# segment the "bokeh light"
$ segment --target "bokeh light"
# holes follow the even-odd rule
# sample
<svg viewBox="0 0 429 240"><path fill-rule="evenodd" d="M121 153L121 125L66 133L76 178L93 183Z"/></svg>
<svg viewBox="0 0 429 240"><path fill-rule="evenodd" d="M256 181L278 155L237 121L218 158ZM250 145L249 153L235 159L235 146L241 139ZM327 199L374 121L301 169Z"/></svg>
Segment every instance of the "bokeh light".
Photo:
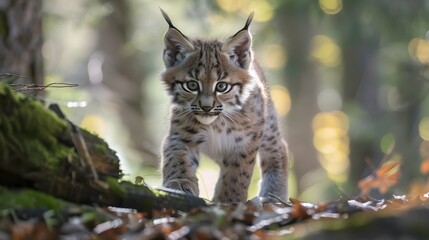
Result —
<svg viewBox="0 0 429 240"><path fill-rule="evenodd" d="M273 17L275 12L273 7L268 1L264 0L260 0L256 1L252 1L248 7L244 8L242 12L243 14L247 14L253 11L255 11L254 20L258 22L265 22L270 21Z"/></svg>
<svg viewBox="0 0 429 240"><path fill-rule="evenodd" d="M323 89L325 90L321 90L317 98L317 104L320 110L324 112L340 110L342 106L342 99L339 93L334 89Z"/></svg>
<svg viewBox="0 0 429 240"><path fill-rule="evenodd" d="M426 141L429 141L429 117L425 117L420 121L419 126L419 134L422 139Z"/></svg>
<svg viewBox="0 0 429 240"><path fill-rule="evenodd" d="M344 183L347 179L350 166L350 161L348 156L350 151L349 146L350 141L348 136L349 122L347 115L339 111L334 111L332 112L322 112L317 114L313 119L313 123L312 123L314 135L313 139L314 145L319 154L319 161L321 165L325 170L330 179L337 183Z"/></svg>
<svg viewBox="0 0 429 240"><path fill-rule="evenodd" d="M287 88L284 87L279 85L274 85L271 89L271 95L274 105L279 116L284 116L288 114L286 113L289 113L291 106L291 101L290 94Z"/></svg>
<svg viewBox="0 0 429 240"><path fill-rule="evenodd" d="M105 123L102 117L94 114L89 114L84 117L80 125L83 128L91 132L95 132L96 133L102 137L106 137L105 124Z"/></svg>
<svg viewBox="0 0 429 240"><path fill-rule="evenodd" d="M418 38L414 38L409 42L408 47L408 52L411 58L423 64L429 64L429 41L424 39Z"/></svg>
<svg viewBox="0 0 429 240"><path fill-rule="evenodd" d="M323 112L318 114L314 117L312 125L313 129L313 130L320 129L324 127L328 127L340 129L343 129L344 131L348 131L349 127L349 123L348 118L346 114L340 111L334 111L332 112Z"/></svg>
<svg viewBox="0 0 429 240"><path fill-rule="evenodd" d="M383 153L388 154L392 151L395 145L396 140L395 139L394 135L390 133L389 133L385 135L384 135L381 140L380 143L380 148Z"/></svg>
<svg viewBox="0 0 429 240"><path fill-rule="evenodd" d="M341 52L340 48L330 37L323 35L317 35L315 36L314 36L311 42L312 47L311 56L319 62L324 65L328 67L334 67L338 65L341 61Z"/></svg>
<svg viewBox="0 0 429 240"><path fill-rule="evenodd" d="M327 13L325 14L333 15L339 13L343 7L342 0L319 0L319 5L323 12Z"/></svg>
<svg viewBox="0 0 429 240"><path fill-rule="evenodd" d="M262 50L259 58L263 66L269 68L276 69L280 68L284 66L287 60L287 58L285 50L283 46L276 44L272 44L266 46L261 49Z"/></svg>
<svg viewBox="0 0 429 240"><path fill-rule="evenodd" d="M269 1L263 0L253 0L255 1L247 0L216 0L219 7L223 10L231 13L240 12L244 15L250 14L250 13L255 10L254 21L259 22L265 22L270 21L273 17L275 12L273 7Z"/></svg>
<svg viewBox="0 0 429 240"><path fill-rule="evenodd" d="M216 0L217 3L219 7L223 10L227 12L235 12L243 8L244 6L249 5L250 1L251 0L236 0L232 1L228 0Z"/></svg>

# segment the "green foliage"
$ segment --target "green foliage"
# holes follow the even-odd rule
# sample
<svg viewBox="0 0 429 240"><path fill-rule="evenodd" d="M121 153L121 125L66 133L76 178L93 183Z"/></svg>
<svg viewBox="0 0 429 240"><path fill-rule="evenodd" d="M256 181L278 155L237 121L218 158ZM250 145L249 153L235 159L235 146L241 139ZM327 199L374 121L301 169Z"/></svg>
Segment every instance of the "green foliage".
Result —
<svg viewBox="0 0 429 240"><path fill-rule="evenodd" d="M34 190L26 189L21 190L17 191L9 190L7 188L0 186L0 194L1 198L0 205L0 210L14 209L29 208L45 208L55 210L53 211L58 211L68 203L64 201L43 193Z"/></svg>
<svg viewBox="0 0 429 240"><path fill-rule="evenodd" d="M17 167L25 165L30 168L38 169L42 167L53 170L58 164L60 159L65 159L76 155L72 148L63 144L59 140L67 131L67 123L63 120L59 118L52 112L46 109L40 102L22 94L17 93L4 83L0 83L0 153L3 161L1 164L13 162Z"/></svg>

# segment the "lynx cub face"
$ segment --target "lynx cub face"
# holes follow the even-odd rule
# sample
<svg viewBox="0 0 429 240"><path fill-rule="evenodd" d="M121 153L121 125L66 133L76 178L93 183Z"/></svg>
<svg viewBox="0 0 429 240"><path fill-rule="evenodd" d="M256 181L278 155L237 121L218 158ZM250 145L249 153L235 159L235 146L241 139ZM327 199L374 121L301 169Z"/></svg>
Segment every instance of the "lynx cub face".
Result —
<svg viewBox="0 0 429 240"><path fill-rule="evenodd" d="M247 30L252 18L249 18L244 28L235 37L230 39L226 42L222 42L217 40L206 41L202 40L191 40L184 35L169 22L170 28L166 34L165 39L166 48L164 52L164 59L167 69L163 79L168 88L169 92L173 97L173 104L192 115L201 123L207 125L212 123L219 118L231 118L235 112L240 112L242 103L246 102L249 92L247 88L251 76L247 70L252 57L250 49L251 43L251 37Z"/></svg>
<svg viewBox="0 0 429 240"><path fill-rule="evenodd" d="M278 128L277 117L271 102L263 74L258 64L254 61L251 48L252 39L248 29L254 14L250 15L242 29L226 40L212 40L190 39L174 26L168 16L162 11L163 15L169 26L164 38L165 46L163 57L166 69L162 75L162 79L171 98L171 118L169 132L163 143L162 162L163 186L199 195L197 179L195 173L198 166L200 152L209 156L220 165L221 171L213 200L225 202L246 201L247 191L256 157L259 152L263 177L260 195L267 198L271 193L281 198L286 198L287 150Z"/></svg>

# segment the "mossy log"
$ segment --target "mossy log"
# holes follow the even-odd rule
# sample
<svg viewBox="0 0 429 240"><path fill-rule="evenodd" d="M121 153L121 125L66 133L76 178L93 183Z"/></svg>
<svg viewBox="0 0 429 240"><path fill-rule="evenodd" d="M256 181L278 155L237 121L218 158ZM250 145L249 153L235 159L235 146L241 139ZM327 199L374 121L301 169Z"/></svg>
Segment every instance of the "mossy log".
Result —
<svg viewBox="0 0 429 240"><path fill-rule="evenodd" d="M143 211L152 209L171 208L183 210L187 210L193 207L204 205L205 201L199 198L183 194L152 189L144 185L138 185L127 182L119 182L122 175L119 165L119 160L115 152L111 150L105 141L98 136L76 126L65 118L58 106L51 106L52 110L45 108L41 102L36 99L16 92L4 83L0 83L0 184L12 188L32 188L55 196L74 203L91 204L96 204L100 206L113 206L135 208Z"/></svg>

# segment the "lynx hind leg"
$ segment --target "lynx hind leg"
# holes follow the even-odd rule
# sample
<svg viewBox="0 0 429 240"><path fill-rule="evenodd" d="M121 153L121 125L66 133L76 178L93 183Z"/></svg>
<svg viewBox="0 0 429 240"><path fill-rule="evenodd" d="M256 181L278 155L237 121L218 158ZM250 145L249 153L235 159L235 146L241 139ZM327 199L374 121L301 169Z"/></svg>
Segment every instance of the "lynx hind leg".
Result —
<svg viewBox="0 0 429 240"><path fill-rule="evenodd" d="M259 196L268 199L272 199L271 195L278 197L283 200L287 200L287 190L288 168L288 153L287 144L282 138L280 132L275 133L267 134L262 138L261 143L259 150L260 163L261 167L262 175L262 181Z"/></svg>
<svg viewBox="0 0 429 240"><path fill-rule="evenodd" d="M252 175L255 162L256 158L256 150L254 153L246 154L236 154L236 156L225 160L221 166L221 171L217 185L216 184L215 195L212 201L219 202L226 202L230 203L239 202L243 202L247 200L248 189Z"/></svg>

